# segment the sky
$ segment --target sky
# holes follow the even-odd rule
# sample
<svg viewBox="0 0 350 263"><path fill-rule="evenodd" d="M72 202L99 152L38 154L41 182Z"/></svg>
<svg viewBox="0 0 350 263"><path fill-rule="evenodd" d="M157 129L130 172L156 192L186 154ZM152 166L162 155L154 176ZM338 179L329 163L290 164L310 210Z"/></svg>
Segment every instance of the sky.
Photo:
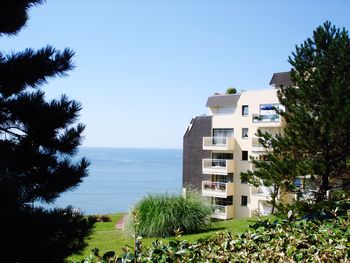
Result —
<svg viewBox="0 0 350 263"><path fill-rule="evenodd" d="M86 124L83 146L96 147L171 148L181 148L183 135L192 117L208 113L205 105L207 97L217 92L224 92L229 87L235 87L238 91L270 88L269 83L273 73L290 70L288 58L299 44L311 36L314 29L328 20L338 27L350 29L350 1L344 0L283 0L247 1L222 0L73 0L47 0L45 4L31 8L29 14L30 18L26 26L16 37L0 37L0 49L5 52L21 51L28 47L38 49L47 45L51 45L58 49L70 48L75 51L74 61L76 68L70 72L68 77L51 79L42 89L46 92L46 99L58 98L62 93L82 103L83 108L79 121Z"/></svg>

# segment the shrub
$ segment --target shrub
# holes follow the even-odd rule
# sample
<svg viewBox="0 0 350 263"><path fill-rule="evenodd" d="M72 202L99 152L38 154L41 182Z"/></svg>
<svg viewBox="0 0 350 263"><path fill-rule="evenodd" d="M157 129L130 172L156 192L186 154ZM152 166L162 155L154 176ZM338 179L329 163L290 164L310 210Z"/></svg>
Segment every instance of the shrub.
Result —
<svg viewBox="0 0 350 263"><path fill-rule="evenodd" d="M213 236L190 243L185 240L181 241L177 237L167 243L157 240L153 242L151 247L142 250L135 254L130 248L125 248L124 253L121 257L115 256L112 251L108 252L104 255L105 259L109 255L114 256L110 262L135 262L136 255L136 262L258 262L342 262L340 263L350 262L350 251L349 249L350 231L349 209L347 215L341 216L334 214L333 219L319 220L312 220L306 219L292 220L293 216L290 216L288 220L265 221L261 221L252 226L249 230L240 235L232 235L229 233L219 233ZM91 256L92 260L87 262L95 262L96 254ZM101 258L98 254L96 258Z"/></svg>
<svg viewBox="0 0 350 263"><path fill-rule="evenodd" d="M287 212L289 211L293 211L293 217L296 219L315 219L322 220L329 219L333 218L335 213L338 216L346 216L348 211L350 211L350 197L340 196L342 199L338 198L338 196L334 196L334 197L328 200L323 201L314 203L310 203L309 201L298 201L294 203L285 205L281 204L279 206L279 211L277 215L282 218L286 218Z"/></svg>
<svg viewBox="0 0 350 263"><path fill-rule="evenodd" d="M126 229L129 233L134 231L138 235L146 237L152 237L171 236L175 234L174 231L178 230L184 233L194 233L206 230L209 226L212 212L211 208L203 198L196 194L191 193L185 198L181 196L175 196L166 194L156 195L149 195L143 199L138 203L130 214L127 220ZM135 210L137 215L137 219L131 214L135 214Z"/></svg>
<svg viewBox="0 0 350 263"><path fill-rule="evenodd" d="M139 262L345 262L349 262L350 258L349 246L350 232L350 225L349 216L344 217L338 217L321 221L319 220L302 220L290 221L286 220L273 222L269 221L262 221L256 224L248 231L241 235L230 236L230 233L221 233L203 240L190 243L176 239L172 241L167 245L158 240L152 243L152 247L139 255Z"/></svg>
<svg viewBox="0 0 350 263"><path fill-rule="evenodd" d="M236 94L237 92L237 90L233 87L229 87L228 89L227 87L226 94Z"/></svg>
<svg viewBox="0 0 350 263"><path fill-rule="evenodd" d="M95 222L111 222L112 220L110 216L108 215L103 215L99 214L97 215L90 215L88 216L90 220L91 220Z"/></svg>

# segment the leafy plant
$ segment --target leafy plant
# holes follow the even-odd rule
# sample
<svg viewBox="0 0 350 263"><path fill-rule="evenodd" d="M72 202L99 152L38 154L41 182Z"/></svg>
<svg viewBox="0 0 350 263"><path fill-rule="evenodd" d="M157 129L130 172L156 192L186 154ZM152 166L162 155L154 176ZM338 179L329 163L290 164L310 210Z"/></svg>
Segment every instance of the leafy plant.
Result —
<svg viewBox="0 0 350 263"><path fill-rule="evenodd" d="M228 89L227 87L226 94L236 94L237 92L236 88L232 87L229 87Z"/></svg>
<svg viewBox="0 0 350 263"><path fill-rule="evenodd" d="M300 219L299 215L289 210L288 218L284 219L259 221L255 224L247 231L240 235L232 235L228 232L224 233L218 233L214 236L191 243L185 240L182 241L176 237L167 243L157 239L152 244L150 248L144 249L135 257L131 248L125 248L124 254L119 258L116 257L113 262L217 262L338 262L342 263L349 262L350 258L350 219L349 221L350 209L346 214L340 215L336 213L332 213L332 218L323 220L313 219ZM101 258L101 262L108 262ZM338 210L335 206L332 211ZM177 231L177 237L181 232ZM85 261L90 263L95 261Z"/></svg>
<svg viewBox="0 0 350 263"><path fill-rule="evenodd" d="M349 262L350 256L349 248L350 242L350 225L349 216L343 217L336 217L322 221L318 220L292 220L293 216L291 214L289 220L263 221L257 223L248 231L241 235L232 236L230 233L220 233L210 238L192 243L177 240L171 241L166 245L160 241L156 240L148 251L144 251L138 262L345 262Z"/></svg>

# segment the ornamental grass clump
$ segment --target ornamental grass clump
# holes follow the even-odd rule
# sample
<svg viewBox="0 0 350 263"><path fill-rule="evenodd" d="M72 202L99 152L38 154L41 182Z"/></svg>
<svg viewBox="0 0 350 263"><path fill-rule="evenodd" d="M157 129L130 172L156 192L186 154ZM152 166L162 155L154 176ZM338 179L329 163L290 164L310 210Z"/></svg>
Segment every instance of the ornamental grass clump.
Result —
<svg viewBox="0 0 350 263"><path fill-rule="evenodd" d="M175 231L185 233L194 233L204 231L209 227L212 210L209 204L199 195L191 193L185 198L182 196L177 196L165 194L149 195L138 202L131 213L135 211L138 213L137 222L130 215L126 224L126 231L144 237L158 237L171 236L175 235Z"/></svg>

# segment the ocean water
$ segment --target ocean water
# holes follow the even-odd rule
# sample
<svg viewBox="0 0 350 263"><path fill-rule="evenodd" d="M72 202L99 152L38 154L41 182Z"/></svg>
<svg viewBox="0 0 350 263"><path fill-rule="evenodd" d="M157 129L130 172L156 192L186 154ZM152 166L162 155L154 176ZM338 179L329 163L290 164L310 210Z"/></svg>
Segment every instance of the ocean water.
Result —
<svg viewBox="0 0 350 263"><path fill-rule="evenodd" d="M85 178L83 183L80 184L76 190L63 193L56 201L54 207L65 207L69 205L79 209L86 214L99 214L118 212L128 212L136 202L148 194L163 193L177 194L181 193L182 171L182 150L178 149L142 149L120 148L81 148L77 157L86 156L91 163L89 170L89 176Z"/></svg>

